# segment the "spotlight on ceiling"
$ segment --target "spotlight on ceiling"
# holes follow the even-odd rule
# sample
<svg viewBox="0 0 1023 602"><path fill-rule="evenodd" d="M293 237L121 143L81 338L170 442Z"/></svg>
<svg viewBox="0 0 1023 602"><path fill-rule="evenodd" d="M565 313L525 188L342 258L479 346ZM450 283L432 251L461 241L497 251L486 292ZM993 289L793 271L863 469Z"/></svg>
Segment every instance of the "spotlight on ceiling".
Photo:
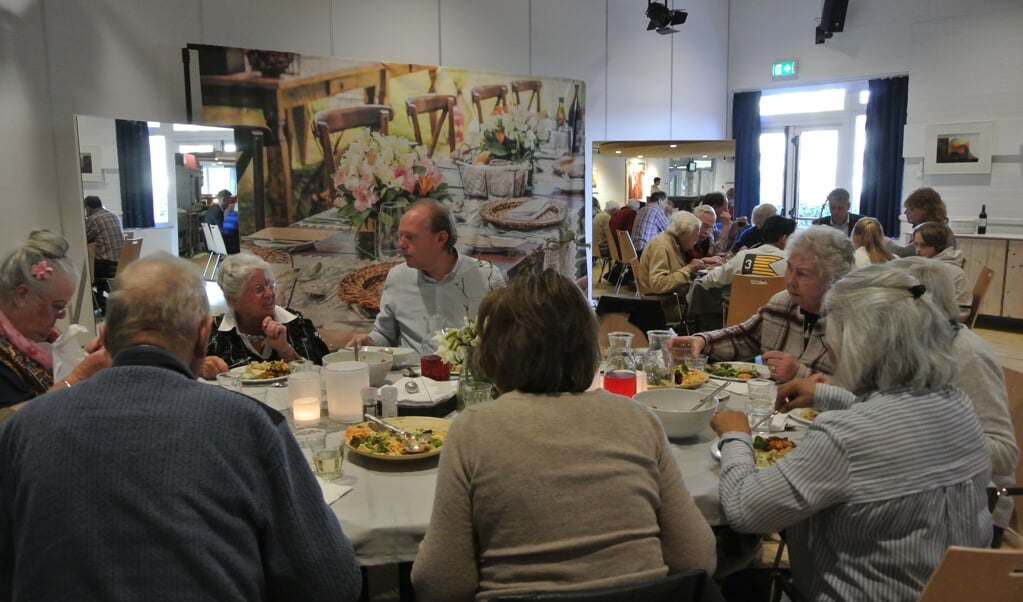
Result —
<svg viewBox="0 0 1023 602"><path fill-rule="evenodd" d="M678 32L671 26L685 24L688 14L685 10L673 10L668 8L666 0L664 4L659 3L648 0L648 7L645 14L650 20L647 30L656 30L659 34L664 35Z"/></svg>

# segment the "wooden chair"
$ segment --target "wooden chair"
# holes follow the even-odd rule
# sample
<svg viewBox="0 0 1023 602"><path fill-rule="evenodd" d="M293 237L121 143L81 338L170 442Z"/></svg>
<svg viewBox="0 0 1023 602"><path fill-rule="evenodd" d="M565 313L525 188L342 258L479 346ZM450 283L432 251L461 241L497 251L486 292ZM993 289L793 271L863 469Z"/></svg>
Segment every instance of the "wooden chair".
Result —
<svg viewBox="0 0 1023 602"><path fill-rule="evenodd" d="M973 329L978 316L979 308L991 284L995 277L995 271L985 264L978 275L973 288L969 313L964 321L965 325Z"/></svg>
<svg viewBox="0 0 1023 602"><path fill-rule="evenodd" d="M624 277L621 256L618 246L617 240L615 235L607 224L603 225L604 235L608 243L610 259L612 267L612 273L615 266L617 266L619 271L619 281L618 288L616 288L616 295L620 287L620 283L623 277Z"/></svg>
<svg viewBox="0 0 1023 602"><path fill-rule="evenodd" d="M768 277L748 275L734 275L732 281L730 297L728 304L724 326L728 327L743 322L769 301L772 296L785 288L785 277Z"/></svg>
<svg viewBox="0 0 1023 602"><path fill-rule="evenodd" d="M966 600L982 600L986 602L1017 602L1023 599L1023 573L1017 572L1017 568L1023 561L1023 551L1015 550L959 547L950 546L919 597L917 602L960 602Z"/></svg>
<svg viewBox="0 0 1023 602"><path fill-rule="evenodd" d="M332 140L332 134L359 127L366 127L373 131L378 131L383 134L388 134L388 125L393 117L393 109L387 105L362 105L358 106L329 109L317 112L314 116L312 126L313 132L323 152L323 169L325 181L325 190L329 190L332 197L334 192L333 177L336 170L336 157L341 153L339 136L337 141Z"/></svg>
<svg viewBox="0 0 1023 602"><path fill-rule="evenodd" d="M495 99L494 110L498 106L507 106L506 98L508 90L508 86L497 84L499 85L485 85L473 87L471 91L471 99L476 109L478 119L481 127L484 122L484 113L482 107L482 101L491 99Z"/></svg>
<svg viewBox="0 0 1023 602"><path fill-rule="evenodd" d="M628 602L632 601L655 602L695 602L704 599L704 590L707 585L706 573L702 570L695 569L689 571L631 584L582 590L534 592L515 594L506 594L490 598L491 602L536 602L540 601L561 602Z"/></svg>
<svg viewBox="0 0 1023 602"><path fill-rule="evenodd" d="M1009 368L1003 367L1003 371L1008 395L1008 402L1011 420L1014 428L1015 438L1018 447L1023 450L1023 372ZM1013 530L1020 532L1023 527L1023 504L1017 503L1014 509L1011 523ZM1023 485L1023 457L1016 466L1015 477L1015 483Z"/></svg>
<svg viewBox="0 0 1023 602"><path fill-rule="evenodd" d="M418 144L424 145L419 118L420 114L427 114L429 118L431 139L427 152L428 156L433 157L446 118L448 123L447 140L450 153L455 149L455 130L453 116L455 97L450 95L433 94L418 96L406 98L407 115L412 124L415 138Z"/></svg>
<svg viewBox="0 0 1023 602"><path fill-rule="evenodd" d="M633 260L639 258L629 232L623 230L619 230L614 233L618 242L621 263L622 262L632 270ZM638 279L633 272L634 280L636 283L636 291L635 296L640 296ZM626 271L622 269L619 280L619 288ZM619 289L616 287L616 295Z"/></svg>
<svg viewBox="0 0 1023 602"><path fill-rule="evenodd" d="M591 244L591 256L595 266L600 265L600 272L594 276L594 281L599 281L600 279L609 268L611 260L610 251L607 255L601 250L595 240Z"/></svg>
<svg viewBox="0 0 1023 602"><path fill-rule="evenodd" d="M119 257L115 277L120 275L127 266L140 257L141 249L144 238L126 238L122 246L121 253Z"/></svg>
<svg viewBox="0 0 1023 602"><path fill-rule="evenodd" d="M529 91L531 94L528 100L526 109L529 110L532 105L535 98L536 110L538 113L541 109L540 92L542 88L542 82L538 80L517 80L511 82L511 89L514 95L514 100L516 105L521 105L520 94L522 92Z"/></svg>

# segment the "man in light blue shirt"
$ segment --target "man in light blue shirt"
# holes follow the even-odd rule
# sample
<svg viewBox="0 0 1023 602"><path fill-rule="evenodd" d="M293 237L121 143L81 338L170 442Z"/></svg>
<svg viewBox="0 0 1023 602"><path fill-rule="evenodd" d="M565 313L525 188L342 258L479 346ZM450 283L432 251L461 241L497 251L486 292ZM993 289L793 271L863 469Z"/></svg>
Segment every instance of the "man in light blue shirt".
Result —
<svg viewBox="0 0 1023 602"><path fill-rule="evenodd" d="M499 268L488 262L460 255L455 250L457 235L451 211L440 202L425 199L412 204L400 219L398 247L406 261L390 270L383 288L379 312L371 333L357 335L349 341L348 346L356 345L401 346L421 351L427 327L427 316L444 315L442 327L455 328L463 326L467 318L475 318L479 304L489 291L505 285L504 275Z"/></svg>

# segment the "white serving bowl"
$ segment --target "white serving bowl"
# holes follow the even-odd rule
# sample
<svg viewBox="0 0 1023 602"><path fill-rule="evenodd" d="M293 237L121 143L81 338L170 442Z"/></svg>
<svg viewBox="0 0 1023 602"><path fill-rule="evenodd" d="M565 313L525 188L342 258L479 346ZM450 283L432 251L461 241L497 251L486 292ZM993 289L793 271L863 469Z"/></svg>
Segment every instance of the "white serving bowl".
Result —
<svg viewBox="0 0 1023 602"><path fill-rule="evenodd" d="M689 411L711 391L708 390L662 389L657 389L638 393L633 397L636 401L650 408L659 418L668 437L673 439L693 437L709 427L710 419L716 411L718 404L716 400L709 402L697 411Z"/></svg>
<svg viewBox="0 0 1023 602"><path fill-rule="evenodd" d="M390 371L393 364L393 356L386 353L374 351L360 351L358 361L363 362L369 365L369 369L370 385L379 387L385 383L385 378ZM340 350L323 356L322 361L324 366L331 363L346 361L356 361L355 355L352 350Z"/></svg>

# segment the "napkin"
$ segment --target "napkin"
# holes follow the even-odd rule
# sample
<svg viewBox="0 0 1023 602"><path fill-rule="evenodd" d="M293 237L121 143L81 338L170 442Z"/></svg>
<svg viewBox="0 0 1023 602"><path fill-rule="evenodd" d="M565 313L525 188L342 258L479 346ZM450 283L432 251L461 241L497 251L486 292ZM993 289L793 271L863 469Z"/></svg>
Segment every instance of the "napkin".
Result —
<svg viewBox="0 0 1023 602"><path fill-rule="evenodd" d="M324 502L329 505L336 501L352 490L354 487L340 485L328 482L317 476L317 481L320 486Z"/></svg>
<svg viewBox="0 0 1023 602"><path fill-rule="evenodd" d="M79 338L80 334L90 332L83 325L73 324L67 330L59 335L52 345L52 352L54 376L54 382L59 382L69 375L73 370L87 355L83 348Z"/></svg>
<svg viewBox="0 0 1023 602"><path fill-rule="evenodd" d="M427 406L434 405L455 395L457 391L457 381L436 381L427 377L418 377L414 378L404 377L393 383L398 390L399 396L398 403L402 405L423 405ZM419 390L415 393L409 393L404 384L411 381L416 383Z"/></svg>
<svg viewBox="0 0 1023 602"><path fill-rule="evenodd" d="M534 199L522 204L517 207L506 212L504 215L511 218L525 220L530 220L535 219L547 210L549 205L549 201L545 199Z"/></svg>
<svg viewBox="0 0 1023 602"><path fill-rule="evenodd" d="M771 423L769 428L769 432L775 432L784 431L785 429L788 418L788 413L779 413L772 418Z"/></svg>

